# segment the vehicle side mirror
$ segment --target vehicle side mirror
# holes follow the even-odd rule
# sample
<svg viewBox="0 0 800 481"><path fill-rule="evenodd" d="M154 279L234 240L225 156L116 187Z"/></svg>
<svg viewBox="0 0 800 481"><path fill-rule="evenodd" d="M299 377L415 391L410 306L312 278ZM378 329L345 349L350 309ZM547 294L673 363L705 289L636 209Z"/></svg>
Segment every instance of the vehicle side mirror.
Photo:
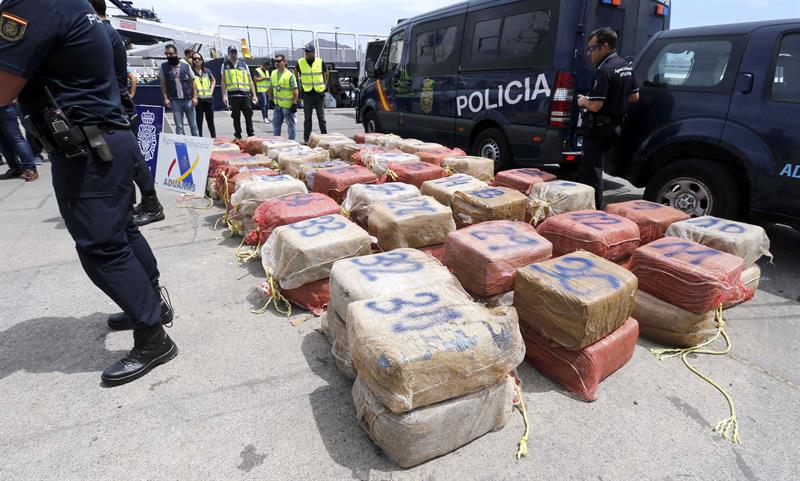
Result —
<svg viewBox="0 0 800 481"><path fill-rule="evenodd" d="M367 59L365 65L365 70L370 77L374 77L376 73L376 64L375 60L371 59Z"/></svg>

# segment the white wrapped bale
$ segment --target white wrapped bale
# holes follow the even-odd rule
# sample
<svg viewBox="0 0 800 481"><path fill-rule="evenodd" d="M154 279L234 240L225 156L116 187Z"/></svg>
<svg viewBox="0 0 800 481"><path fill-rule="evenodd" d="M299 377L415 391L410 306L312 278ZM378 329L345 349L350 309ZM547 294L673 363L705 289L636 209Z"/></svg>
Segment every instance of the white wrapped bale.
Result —
<svg viewBox="0 0 800 481"><path fill-rule="evenodd" d="M343 152L345 149L349 149L353 148L358 145L349 138L342 138L344 139L330 141L327 145L327 148L330 153L331 158L337 159L343 157Z"/></svg>
<svg viewBox="0 0 800 481"><path fill-rule="evenodd" d="M263 176L251 177L241 186L237 181L236 191L231 197L231 203L238 213L245 217L252 217L257 207L266 200L283 196L284 195L298 193L308 193L305 183L287 175L278 175L276 176Z"/></svg>
<svg viewBox="0 0 800 481"><path fill-rule="evenodd" d="M301 174L304 168L329 161L330 156L328 151L315 149L307 152L294 154L286 153L279 154L278 160L279 170L283 173L302 180Z"/></svg>
<svg viewBox="0 0 800 481"><path fill-rule="evenodd" d="M434 151L447 148L442 145L437 143L417 143L416 141L410 142L407 141L399 144L400 150L406 153L413 154L419 152L423 152Z"/></svg>
<svg viewBox="0 0 800 481"><path fill-rule="evenodd" d="M261 143L262 154L269 155L272 150L276 149L295 148L301 146L298 142L291 140L266 140Z"/></svg>
<svg viewBox="0 0 800 481"><path fill-rule="evenodd" d="M440 203L449 207L454 192L477 190L489 187L487 183L465 174L456 174L445 178L427 181L423 183L420 190L423 195L428 195L433 197Z"/></svg>
<svg viewBox="0 0 800 481"><path fill-rule="evenodd" d="M342 209L350 213L350 217L357 223L363 226L367 226L369 215L376 204L380 202L389 201L396 201L410 199L421 198L421 193L417 187L409 184L399 183L387 183L385 184L356 184L350 187L342 204Z"/></svg>
<svg viewBox="0 0 800 481"><path fill-rule="evenodd" d="M583 184L567 181L558 180L554 181L532 184L529 195L528 212L532 219L534 224L538 224L545 219L563 213L584 210L595 210L595 201L594 188Z"/></svg>
<svg viewBox="0 0 800 481"><path fill-rule="evenodd" d="M351 380L356 379L356 373L354 369L350 352L350 344L347 335L347 330L345 322L335 311L330 309L321 315L321 328L331 344L331 353L340 372L347 378Z"/></svg>
<svg viewBox="0 0 800 481"><path fill-rule="evenodd" d="M377 238L379 244L383 250L390 250L404 247L421 248L444 243L448 234L456 229L451 209L437 202L433 197L424 196L419 198L396 201L389 201L376 204L369 215L368 224L368 232Z"/></svg>
<svg viewBox="0 0 800 481"><path fill-rule="evenodd" d="M466 174L486 182L492 181L494 177L494 161L491 159L473 156L452 156L444 158L442 162L442 167L458 173Z"/></svg>
<svg viewBox="0 0 800 481"><path fill-rule="evenodd" d="M332 133L326 134L312 133L309 138L308 144L311 148L320 147L327 150L330 142L335 141L340 141L344 140L353 142L352 140L343 134L339 133Z"/></svg>
<svg viewBox="0 0 800 481"><path fill-rule="evenodd" d="M267 157L271 160L277 163L279 159L280 155L284 154L293 155L297 155L304 154L310 152L314 150L307 146L301 145L294 147L288 147L276 149L271 149Z"/></svg>
<svg viewBox="0 0 800 481"><path fill-rule="evenodd" d="M384 153L376 153L370 156L369 157L369 163L368 167L379 177L385 174L388 168L389 163L403 163L418 162L421 160L416 155L405 153L397 153L388 152Z"/></svg>
<svg viewBox="0 0 800 481"><path fill-rule="evenodd" d="M716 335L715 316L715 309L701 314L690 312L661 300L644 291L638 290L633 316L639 323L641 336L669 346L684 348L696 346Z"/></svg>
<svg viewBox="0 0 800 481"><path fill-rule="evenodd" d="M750 267L763 256L773 257L769 251L770 241L764 229L760 226L708 216L704 216L671 224L666 232L667 236L677 237L688 240L743 258L745 262L745 267Z"/></svg>

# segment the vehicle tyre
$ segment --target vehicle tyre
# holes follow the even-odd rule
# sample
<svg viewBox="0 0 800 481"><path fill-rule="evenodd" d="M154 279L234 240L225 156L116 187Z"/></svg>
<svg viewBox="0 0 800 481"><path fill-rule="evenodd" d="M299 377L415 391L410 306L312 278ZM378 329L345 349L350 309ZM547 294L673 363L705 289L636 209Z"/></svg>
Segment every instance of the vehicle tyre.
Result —
<svg viewBox="0 0 800 481"><path fill-rule="evenodd" d="M647 185L644 194L644 199L670 206L688 213L694 217L708 215L736 220L741 215L741 189L736 179L730 171L718 163L701 159L684 159L670 164L656 173Z"/></svg>
<svg viewBox="0 0 800 481"><path fill-rule="evenodd" d="M366 111L364 115L363 120L364 131L367 133L371 133L380 132L377 115L374 110L371 109Z"/></svg>
<svg viewBox="0 0 800 481"><path fill-rule="evenodd" d="M513 156L510 144L505 135L500 129L494 128L489 128L480 132L475 139L472 146L472 152L478 156L493 159L495 166L495 172L497 172L510 169L514 167Z"/></svg>

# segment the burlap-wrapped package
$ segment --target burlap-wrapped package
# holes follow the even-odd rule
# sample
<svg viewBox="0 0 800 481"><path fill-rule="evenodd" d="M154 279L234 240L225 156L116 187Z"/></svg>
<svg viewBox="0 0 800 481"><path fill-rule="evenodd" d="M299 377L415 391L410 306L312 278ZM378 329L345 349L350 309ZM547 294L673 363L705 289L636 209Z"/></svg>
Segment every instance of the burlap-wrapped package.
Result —
<svg viewBox="0 0 800 481"><path fill-rule="evenodd" d="M301 145L299 143L293 140L266 140L261 142L262 154L268 155L274 149L282 149L289 148L298 147Z"/></svg>
<svg viewBox="0 0 800 481"><path fill-rule="evenodd" d="M373 184L378 181L377 177L368 169L359 165L350 165L343 167L320 170L315 173L314 184L313 190L328 195L341 204L346 196L348 190L352 185L359 184Z"/></svg>
<svg viewBox="0 0 800 481"><path fill-rule="evenodd" d="M398 140L396 141L402 140L402 138L396 135L392 134L387 134L375 133L370 135L366 135L364 141L367 144L372 144L382 146L386 146L387 142Z"/></svg>
<svg viewBox="0 0 800 481"><path fill-rule="evenodd" d="M638 283L635 275L612 262L587 252L580 251L569 255L531 265L518 269L515 284L514 306L520 314L521 321L566 349L579 350L596 342L614 332L632 315Z"/></svg>
<svg viewBox="0 0 800 481"><path fill-rule="evenodd" d="M356 379L356 373L352 361L352 357L350 351L350 344L347 335L347 328L344 320L334 311L330 307L321 315L321 329L328 339L331 344L331 353L334 358L336 366L345 377L351 380Z"/></svg>
<svg viewBox="0 0 800 481"><path fill-rule="evenodd" d="M527 200L526 196L513 189L505 187L489 187L480 189L454 192L450 205L453 211L453 215L459 228L477 224L487 221L498 220L524 221L526 216Z"/></svg>
<svg viewBox="0 0 800 481"><path fill-rule="evenodd" d="M404 146L417 145L424 143L423 141L416 139L408 139L397 137L393 137L384 139L384 145L391 148L396 148L402 151L400 148Z"/></svg>
<svg viewBox="0 0 800 481"><path fill-rule="evenodd" d="M278 158L278 164L281 172L283 173L302 180L301 173L304 167L310 167L314 165L328 161L330 157L328 151L322 150L312 150L308 152L297 154L282 153Z"/></svg>
<svg viewBox="0 0 800 481"><path fill-rule="evenodd" d="M453 156L442 159L442 167L454 172L466 174L483 181L488 182L493 180L494 176L494 161L487 158L472 156Z"/></svg>
<svg viewBox="0 0 800 481"><path fill-rule="evenodd" d="M404 142L399 144L400 150L406 153L412 154L416 154L417 152L421 152L438 151L445 147L440 144L436 143L425 143L427 142L419 143L414 142L408 143L409 142Z"/></svg>
<svg viewBox="0 0 800 481"><path fill-rule="evenodd" d="M330 286L331 294L330 309L338 313L341 317L346 318L348 306L352 303L381 296L395 292L400 288L407 289L424 286L450 285L460 289L460 285L447 269L431 256L416 249L404 248L382 253L337 261L333 266L330 275Z"/></svg>
<svg viewBox="0 0 800 481"><path fill-rule="evenodd" d="M279 287L285 289L294 289L308 283L324 279L329 277L331 267L337 260L371 254L371 243L368 233L341 215L329 215L275 228L269 237L262 251L262 264L267 275L278 282Z"/></svg>
<svg viewBox="0 0 800 481"><path fill-rule="evenodd" d="M674 223L689 219L690 215L677 209L664 205L644 200L634 200L626 202L608 204L604 209L606 212L624 217L634 222L639 226L641 245L645 245L660 238L664 237L666 231L669 226Z"/></svg>
<svg viewBox="0 0 800 481"><path fill-rule="evenodd" d="M326 134L316 133L311 133L308 142L308 146L312 148L320 147L327 150L330 142L335 141L343 141L341 140L353 141L343 134L339 133L330 133Z"/></svg>
<svg viewBox="0 0 800 481"><path fill-rule="evenodd" d="M368 158L369 164L366 166L369 168L379 177L385 174L390 163L396 164L401 163L419 162L419 158L415 155L406 153L393 153L389 152L381 153L376 152Z"/></svg>
<svg viewBox="0 0 800 481"><path fill-rule="evenodd" d="M665 237L637 249L632 256L629 268L639 279L639 288L667 302L699 315L714 309L726 302L748 297L741 279L744 263L742 258L690 241L673 237Z"/></svg>
<svg viewBox="0 0 800 481"><path fill-rule="evenodd" d="M639 321L641 336L669 346L683 348L695 346L704 342L716 334L715 317L715 309L699 314L693 313L663 301L641 289L637 294L636 303L633 316Z"/></svg>
<svg viewBox="0 0 800 481"><path fill-rule="evenodd" d="M489 221L450 233L446 239L444 263L469 292L479 297L485 298L512 291L518 268L551 258L553 245L546 239L539 235L533 227L524 222L500 221Z"/></svg>
<svg viewBox="0 0 800 481"><path fill-rule="evenodd" d="M314 190L314 180L317 171L321 170L346 167L350 165L349 164L340 160L330 160L322 162L304 165L300 167L299 179L305 180L306 184L310 190Z"/></svg>
<svg viewBox="0 0 800 481"><path fill-rule="evenodd" d="M522 193L527 195L532 185L537 183L548 182L558 179L555 175L540 170L535 168L519 168L498 172L495 177L491 185L496 186L508 187L517 190Z"/></svg>
<svg viewBox="0 0 800 481"><path fill-rule="evenodd" d="M470 300L462 290L447 286L427 286L403 291L369 300L352 303L348 310L347 323L355 369L372 393L392 412L401 413L479 391L496 384L507 376L523 360L524 352L516 311L512 308L488 309Z"/></svg>
<svg viewBox="0 0 800 481"><path fill-rule="evenodd" d="M313 192L304 194L291 194L272 199L266 200L257 207L253 216L253 222L256 229L252 232L254 239L245 238L245 244L249 245L264 244L274 229L282 225L292 224L316 217L320 217L339 213L339 206L334 200L323 194Z"/></svg>
<svg viewBox="0 0 800 481"><path fill-rule="evenodd" d="M272 167L272 161L267 158L267 156L260 154L257 155L244 157L239 157L231 159L227 162L228 165L237 167L241 168L245 167L249 168L262 167Z"/></svg>
<svg viewBox="0 0 800 481"><path fill-rule="evenodd" d="M316 150L306 146L300 145L293 147L288 147L276 149L271 149L267 157L271 160L277 163L279 159L280 155L286 154L291 155L298 155L307 153Z"/></svg>
<svg viewBox="0 0 800 481"><path fill-rule="evenodd" d="M697 217L670 225L666 232L667 236L677 237L699 243L704 245L742 258L745 262L746 267L750 266L763 256L773 257L769 251L770 241L764 229L760 226L708 216Z"/></svg>
<svg viewBox="0 0 800 481"><path fill-rule="evenodd" d="M251 136L240 142L240 144L244 151L252 155L258 154L262 153L262 145L264 141L285 141L286 139L280 136Z"/></svg>
<svg viewBox="0 0 800 481"><path fill-rule="evenodd" d="M377 137L385 135L381 133L376 133L358 132L353 135L353 139L355 143L361 144L365 144L367 138L373 139Z"/></svg>
<svg viewBox="0 0 800 481"><path fill-rule="evenodd" d="M547 219L536 228L538 232L553 243L553 255L558 256L568 254L577 250L585 250L615 262L630 257L639 245L639 229L636 223L623 217L601 211L590 210L560 214Z"/></svg>
<svg viewBox="0 0 800 481"><path fill-rule="evenodd" d="M457 156L464 156L467 154L463 150L458 148L450 149L445 147L440 149L431 150L423 152L417 152L415 155L419 156L421 161L441 167L445 158Z"/></svg>
<svg viewBox="0 0 800 481"><path fill-rule="evenodd" d="M504 427L512 415L515 390L512 377L508 377L495 385L475 393L441 402L406 413L396 414L386 409L362 380L356 379L352 390L353 400L359 422L372 440L400 467L408 468L453 451L486 434Z"/></svg>
<svg viewBox="0 0 800 481"><path fill-rule="evenodd" d="M225 152L232 153L241 153L241 149L237 144L231 143L222 143L220 144L215 144L212 148L212 153L221 153Z"/></svg>
<svg viewBox="0 0 800 481"><path fill-rule="evenodd" d="M374 154L375 155L382 153L403 153L398 149L394 149L382 146L366 144L360 149L351 155L350 161L352 164L356 164L367 167L372 166Z"/></svg>
<svg viewBox="0 0 800 481"><path fill-rule="evenodd" d="M264 167L249 168L245 167L241 168L229 166L228 170L220 168L219 175L216 179L217 183L217 189L227 209L232 209L231 200L231 196L237 191L237 186L241 186L254 179L263 176L274 176L281 175L277 171Z"/></svg>
<svg viewBox="0 0 800 481"><path fill-rule="evenodd" d="M534 224L538 224L545 219L562 213L583 210L595 210L594 188L586 185L567 181L557 180L553 181L533 184L530 189L529 196L528 212Z"/></svg>
<svg viewBox="0 0 800 481"><path fill-rule="evenodd" d="M639 334L639 326L635 318L628 318L619 328L599 341L579 350L568 350L553 343L529 326L522 325L521 329L526 348L526 358L531 365L544 375L560 384L568 391L586 401L596 401L599 384L610 375L622 367L632 358Z"/></svg>
<svg viewBox="0 0 800 481"><path fill-rule="evenodd" d="M740 296L732 299L723 303L723 309L729 309L749 300L756 294L760 283L761 271L760 267L756 264L755 264L750 267L745 269L742 273L741 278L744 286L744 290Z"/></svg>
<svg viewBox="0 0 800 481"><path fill-rule="evenodd" d="M342 208L345 212L349 212L352 220L364 227L368 226L368 218L373 208L377 203L387 201L395 201L420 198L421 194L418 188L412 185L401 183L389 183L385 184L356 184L350 187L342 204Z"/></svg>
<svg viewBox="0 0 800 481"><path fill-rule="evenodd" d="M344 139L342 140L331 141L328 145L328 151L330 152L331 158L337 158L345 160L349 159L349 154L347 155L347 159L345 159L344 151L347 150L352 153L357 148L358 144L349 139Z"/></svg>
<svg viewBox="0 0 800 481"><path fill-rule="evenodd" d="M352 155L366 147L364 143L351 143L350 144L342 145L339 149L339 158L344 161L349 163L353 162Z"/></svg>
<svg viewBox="0 0 800 481"><path fill-rule="evenodd" d="M439 179L428 181L423 183L420 189L423 195L428 195L433 197L440 203L446 206L450 205L451 199L453 194L458 191L466 191L475 190L488 187L487 183L465 174L456 174L451 176Z"/></svg>
<svg viewBox="0 0 800 481"><path fill-rule="evenodd" d="M265 200L280 197L284 195L295 193L308 193L305 183L284 174L281 175L253 177L242 185L237 185L236 191L231 197L231 205L243 216L248 217L252 217L257 207Z"/></svg>
<svg viewBox="0 0 800 481"><path fill-rule="evenodd" d="M386 174L382 179L383 182L400 182L414 185L419 188L425 182L446 177L446 172L442 168L435 165L423 162L406 162L398 163L390 162L387 166Z"/></svg>
<svg viewBox="0 0 800 481"><path fill-rule="evenodd" d="M405 247L424 247L443 243L450 232L454 231L456 227L452 217L452 212L450 208L442 205L433 198L428 196L418 198L396 201L382 202L374 205L368 219L368 230L370 234L376 237L380 246L384 250L389 250Z"/></svg>

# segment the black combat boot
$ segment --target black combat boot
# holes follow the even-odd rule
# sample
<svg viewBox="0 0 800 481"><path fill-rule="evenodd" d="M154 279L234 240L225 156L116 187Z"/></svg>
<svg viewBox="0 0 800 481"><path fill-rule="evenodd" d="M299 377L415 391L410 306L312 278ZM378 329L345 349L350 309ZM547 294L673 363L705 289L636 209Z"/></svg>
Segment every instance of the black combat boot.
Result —
<svg viewBox="0 0 800 481"><path fill-rule="evenodd" d="M154 193L153 195L143 195L140 204L134 208L134 216L133 221L136 226L143 226L151 223L160 221L165 219L164 210L158 199Z"/></svg>
<svg viewBox="0 0 800 481"><path fill-rule="evenodd" d="M171 328L174 315L174 312L168 292L165 288L156 286L155 289L156 295L160 297L161 301L160 305L161 309L161 324ZM127 314L123 312L120 312L109 316L107 320L108 327L113 330L126 330L131 328Z"/></svg>
<svg viewBox="0 0 800 481"><path fill-rule="evenodd" d="M124 358L105 369L101 376L103 383L108 386L116 386L130 382L143 376L156 366L168 362L177 355L177 347L167 334L160 323L155 326L144 329L134 330L134 347Z"/></svg>

